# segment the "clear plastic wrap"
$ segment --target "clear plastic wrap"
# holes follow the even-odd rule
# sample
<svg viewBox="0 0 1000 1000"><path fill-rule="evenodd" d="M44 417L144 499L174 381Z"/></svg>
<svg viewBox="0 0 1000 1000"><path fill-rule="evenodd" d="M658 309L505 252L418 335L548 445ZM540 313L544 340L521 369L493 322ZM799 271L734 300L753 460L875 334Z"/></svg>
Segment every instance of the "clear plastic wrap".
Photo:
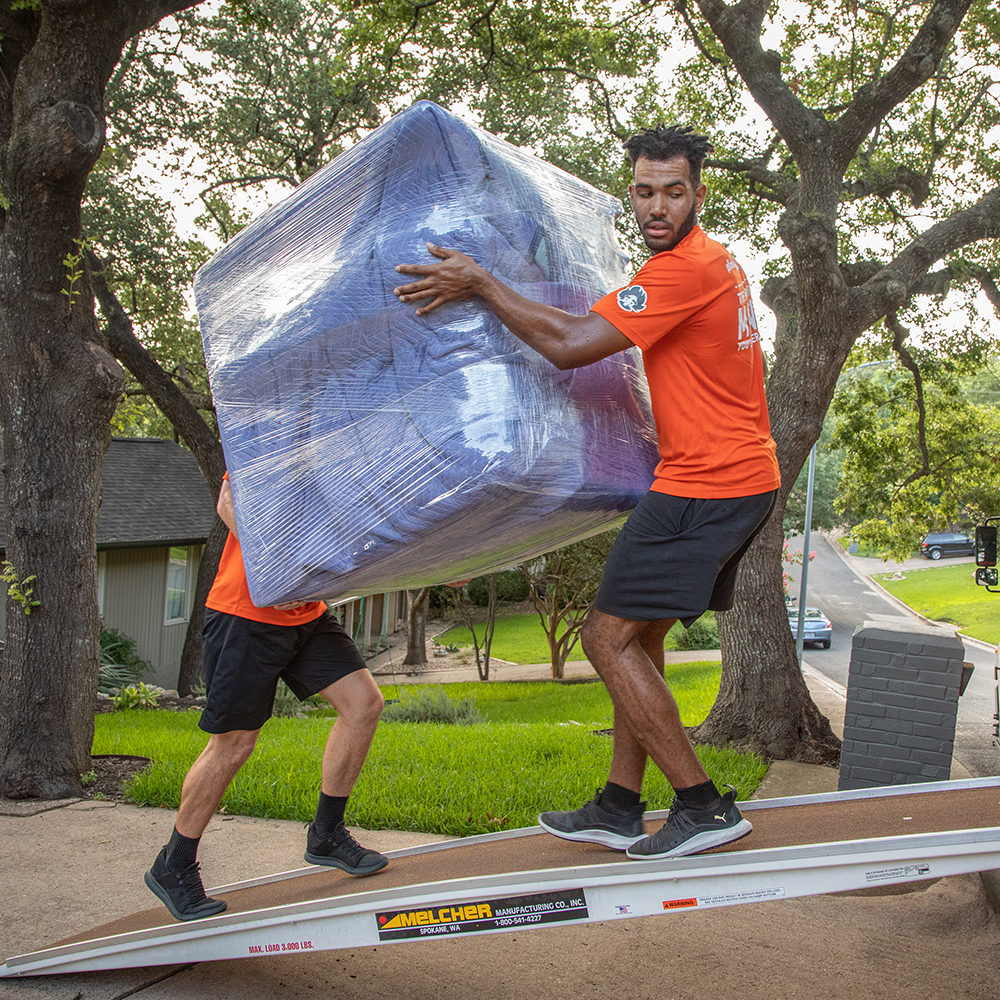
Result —
<svg viewBox="0 0 1000 1000"><path fill-rule="evenodd" d="M258 605L415 587L469 577L517 563L614 525L635 505L650 483L658 453L640 357L633 350L576 371L561 372L513 336L480 301L451 304L422 317L394 297L393 288L409 279L395 272L396 264L433 262L424 241L464 251L522 294L583 315L598 297L626 282L625 261L613 230L621 202L519 149L463 122L430 102L418 102L346 151L241 232L200 270L194 288L251 594Z"/></svg>

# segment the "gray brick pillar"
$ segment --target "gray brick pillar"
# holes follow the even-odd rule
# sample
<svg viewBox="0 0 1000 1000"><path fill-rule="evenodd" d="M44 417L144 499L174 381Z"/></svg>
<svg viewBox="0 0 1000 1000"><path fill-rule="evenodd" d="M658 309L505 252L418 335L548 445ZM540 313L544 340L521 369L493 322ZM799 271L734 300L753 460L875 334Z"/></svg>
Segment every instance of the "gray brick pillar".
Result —
<svg viewBox="0 0 1000 1000"><path fill-rule="evenodd" d="M838 786L840 790L949 779L950 775L958 702L963 672L964 647L956 635L921 623L865 623L854 633L849 671L844 731Z"/></svg>

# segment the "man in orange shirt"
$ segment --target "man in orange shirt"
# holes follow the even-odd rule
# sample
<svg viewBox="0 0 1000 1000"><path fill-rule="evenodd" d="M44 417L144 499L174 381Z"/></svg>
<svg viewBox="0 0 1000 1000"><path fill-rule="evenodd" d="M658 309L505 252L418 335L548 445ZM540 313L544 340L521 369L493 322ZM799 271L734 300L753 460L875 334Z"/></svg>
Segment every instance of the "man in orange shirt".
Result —
<svg viewBox="0 0 1000 1000"><path fill-rule="evenodd" d="M681 723L677 706L663 678L663 638L678 619L687 628L705 611L731 608L737 564L771 512L780 480L767 413L758 330L746 276L724 247L707 237L696 222L707 191L699 172L712 145L689 129L660 127L640 133L624 143L634 172L629 194L638 227L652 255L629 286L605 296L583 317L524 298L460 252L428 244L438 263L400 266L396 270L420 278L394 290L402 303L431 299L417 309L418 315L477 295L514 334L561 369L579 368L636 345L642 350L661 452L651 488L630 516L611 550L596 600L582 632L583 649L605 683L614 703L614 749L608 782L592 801L574 811L542 813L539 823L558 837L610 846L637 860L681 856L730 842L751 832L735 804L735 790L721 794L706 774ZM659 767L675 790L675 801L662 828L645 837L640 789L648 757Z"/></svg>
<svg viewBox="0 0 1000 1000"><path fill-rule="evenodd" d="M207 701L198 725L210 735L207 745L188 771L172 836L144 877L147 885L180 921L218 914L226 908L226 902L206 896L196 858L200 839L230 783L253 750L262 726L271 714L277 683L280 676L301 700L318 693L338 711L323 753L321 790L316 816L307 833L306 861L339 868L353 875L369 875L386 866L388 858L357 843L344 824L346 802L365 760L383 707L383 697L354 643L320 601L257 608L250 596L238 538L231 489L227 475L216 508L230 530L217 575L206 602L204 652Z"/></svg>

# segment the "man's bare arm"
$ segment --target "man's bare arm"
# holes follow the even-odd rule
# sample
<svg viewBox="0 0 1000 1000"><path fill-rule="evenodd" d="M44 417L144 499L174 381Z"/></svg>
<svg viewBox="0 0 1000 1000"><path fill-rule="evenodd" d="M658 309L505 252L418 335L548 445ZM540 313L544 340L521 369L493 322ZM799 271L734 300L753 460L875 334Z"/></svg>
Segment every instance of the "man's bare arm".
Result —
<svg viewBox="0 0 1000 1000"><path fill-rule="evenodd" d="M228 479L224 479L221 488L217 503L217 513L223 522L238 541L238 537L234 507L230 483Z"/></svg>
<svg viewBox="0 0 1000 1000"><path fill-rule="evenodd" d="M527 299L496 278L465 254L428 243L428 249L440 262L428 265L399 265L396 269L399 273L418 276L419 280L397 287L394 292L402 303L431 299L428 303L417 308L416 315L424 315L444 304L479 297L514 334L560 369L578 368L632 347L632 342L603 317L592 312L584 316L577 316L554 307Z"/></svg>

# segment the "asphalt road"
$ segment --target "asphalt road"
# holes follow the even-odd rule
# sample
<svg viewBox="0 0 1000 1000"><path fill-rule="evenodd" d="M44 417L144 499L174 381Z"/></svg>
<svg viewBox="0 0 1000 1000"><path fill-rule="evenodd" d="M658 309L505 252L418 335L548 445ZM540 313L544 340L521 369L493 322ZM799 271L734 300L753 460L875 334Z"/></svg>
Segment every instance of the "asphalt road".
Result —
<svg viewBox="0 0 1000 1000"><path fill-rule="evenodd" d="M833 628L831 647L827 650L807 646L802 657L808 664L839 684L847 687L853 632L865 622L921 620L887 596L865 575L874 572L909 572L927 570L938 564L919 558L896 564L882 563L876 559L851 559L850 563L840 556L827 536L813 534L810 545L816 557L807 564L807 605L820 607L830 618ZM955 758L975 776L1000 775L1000 750L993 745L994 715L996 711L996 653L994 648L965 641L965 660L975 665L973 677L960 700L956 728ZM793 578L788 591L798 598L801 567L795 566L788 571ZM972 557L947 560L947 563L966 562L973 571ZM789 540L791 549L801 549L802 539ZM1000 614L999 595L996 613Z"/></svg>

